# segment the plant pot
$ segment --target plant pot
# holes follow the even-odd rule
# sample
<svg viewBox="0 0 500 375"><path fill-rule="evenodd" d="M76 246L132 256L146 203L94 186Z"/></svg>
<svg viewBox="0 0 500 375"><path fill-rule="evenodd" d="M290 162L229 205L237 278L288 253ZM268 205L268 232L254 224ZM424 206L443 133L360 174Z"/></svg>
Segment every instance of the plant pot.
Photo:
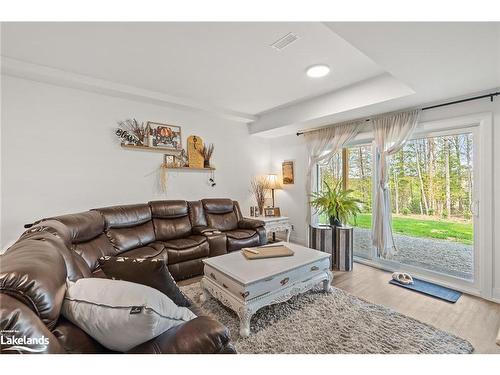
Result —
<svg viewBox="0 0 500 375"><path fill-rule="evenodd" d="M210 161L208 160L204 160L204 168L210 168Z"/></svg>
<svg viewBox="0 0 500 375"><path fill-rule="evenodd" d="M330 216L329 219L330 225L333 226L342 227L342 223L336 218L332 216Z"/></svg>

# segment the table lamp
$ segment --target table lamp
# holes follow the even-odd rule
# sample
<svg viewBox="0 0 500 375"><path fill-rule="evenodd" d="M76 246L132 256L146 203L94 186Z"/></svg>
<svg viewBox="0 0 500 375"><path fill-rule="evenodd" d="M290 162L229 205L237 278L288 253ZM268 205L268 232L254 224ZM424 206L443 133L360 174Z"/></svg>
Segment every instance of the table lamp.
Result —
<svg viewBox="0 0 500 375"><path fill-rule="evenodd" d="M266 176L267 182L267 188L272 190L272 206L274 209L275 205L274 190L283 188L282 187L281 182L277 174L270 174Z"/></svg>

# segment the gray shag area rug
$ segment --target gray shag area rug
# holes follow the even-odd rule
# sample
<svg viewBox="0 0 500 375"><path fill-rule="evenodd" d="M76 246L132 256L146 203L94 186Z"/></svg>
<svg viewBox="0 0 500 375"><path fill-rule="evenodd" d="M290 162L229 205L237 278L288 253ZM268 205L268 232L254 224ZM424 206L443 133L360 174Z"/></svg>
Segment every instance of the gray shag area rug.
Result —
<svg viewBox="0 0 500 375"><path fill-rule="evenodd" d="M247 338L239 337L239 321L236 314L211 296L201 307L204 313L213 317L229 328L234 345L239 353L262 354L286 353L293 354L368 354L372 353L393 354L462 354L474 352L473 346L465 340L382 306L367 302L337 288L333 288L333 293L327 294L318 288L292 298L286 302L262 308L251 319L251 335ZM183 292L199 305L201 291L199 283L181 287Z"/></svg>

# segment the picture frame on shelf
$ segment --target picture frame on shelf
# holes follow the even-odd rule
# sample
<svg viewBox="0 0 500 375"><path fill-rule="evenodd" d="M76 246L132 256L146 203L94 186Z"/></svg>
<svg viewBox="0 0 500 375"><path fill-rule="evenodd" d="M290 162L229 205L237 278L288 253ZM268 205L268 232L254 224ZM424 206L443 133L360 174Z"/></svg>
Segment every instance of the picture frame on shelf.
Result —
<svg viewBox="0 0 500 375"><path fill-rule="evenodd" d="M266 207L268 208L264 208L264 216L267 217L277 217L281 216L280 209L281 208L275 207Z"/></svg>
<svg viewBox="0 0 500 375"><path fill-rule="evenodd" d="M294 161L289 160L287 161L283 161L282 164L282 168L283 184L285 185L290 184L294 184Z"/></svg>
<svg viewBox="0 0 500 375"><path fill-rule="evenodd" d="M174 150L182 150L182 143L181 128L180 126L161 123L153 122L149 121L147 124L150 129L150 134L149 136L151 139L149 143L151 147L158 148L162 148Z"/></svg>

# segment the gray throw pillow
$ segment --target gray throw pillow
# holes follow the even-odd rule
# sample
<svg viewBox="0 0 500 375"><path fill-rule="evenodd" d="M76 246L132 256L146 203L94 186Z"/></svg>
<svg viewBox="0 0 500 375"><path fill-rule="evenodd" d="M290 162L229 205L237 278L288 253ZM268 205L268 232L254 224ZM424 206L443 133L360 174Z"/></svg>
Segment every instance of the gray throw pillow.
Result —
<svg viewBox="0 0 500 375"><path fill-rule="evenodd" d="M101 344L111 350L124 352L161 334L171 328L184 323L197 317L188 308L178 306L164 294L154 288L126 281L97 278L83 278L74 283L68 280L67 290L62 308L62 315L79 327Z"/></svg>

